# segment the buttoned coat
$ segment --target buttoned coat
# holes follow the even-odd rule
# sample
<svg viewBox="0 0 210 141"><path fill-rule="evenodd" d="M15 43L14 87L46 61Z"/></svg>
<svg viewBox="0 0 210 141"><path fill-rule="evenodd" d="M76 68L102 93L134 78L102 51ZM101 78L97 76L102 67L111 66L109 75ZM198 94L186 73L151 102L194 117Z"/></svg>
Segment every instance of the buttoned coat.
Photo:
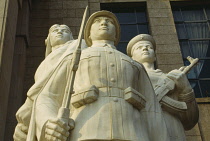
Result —
<svg viewBox="0 0 210 141"><path fill-rule="evenodd" d="M126 55L116 50L114 46L105 44L94 47L90 47L82 50L79 66L75 77L74 88L75 93L72 95L71 104L71 117L75 122L75 128L70 133L70 141L112 140L131 141L169 141L167 132L164 121L162 118L162 113L151 84L146 72L142 65L134 61ZM48 119L52 118L57 116L59 107L61 107L67 80L67 76L72 59L72 54L67 53L55 68L45 84L41 87L34 103L33 113L31 121L34 123L35 140L41 141L45 141L45 125ZM146 101L145 108L140 108L135 105L139 105L139 101L133 103L126 100L126 92L134 94L138 99L142 94Z"/></svg>
<svg viewBox="0 0 210 141"><path fill-rule="evenodd" d="M114 46L105 44L101 44L98 46L92 46L82 51L79 67L76 75L74 89L75 87L75 93L72 97L72 103L74 103L71 119L72 117L75 121L75 129L72 129L70 141L101 140L110 140L133 141L168 141L168 137L166 132L165 124L162 119L162 114L154 93L152 86L143 66L136 62L126 55L116 50ZM142 109L139 109L132 104L125 100L126 89L130 88L138 92L146 98L146 107ZM160 137L160 130L162 135Z"/></svg>

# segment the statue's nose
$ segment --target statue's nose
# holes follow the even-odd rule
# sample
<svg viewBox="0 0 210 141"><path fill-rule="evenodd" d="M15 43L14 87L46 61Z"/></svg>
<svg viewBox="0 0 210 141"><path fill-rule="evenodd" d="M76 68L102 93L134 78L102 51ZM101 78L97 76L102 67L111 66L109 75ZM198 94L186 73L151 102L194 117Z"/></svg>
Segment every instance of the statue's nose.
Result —
<svg viewBox="0 0 210 141"><path fill-rule="evenodd" d="M107 26L107 24L106 20L101 20L101 23L99 23L103 26Z"/></svg>
<svg viewBox="0 0 210 141"><path fill-rule="evenodd" d="M61 34L62 32L62 30L58 30L57 34L58 33Z"/></svg>
<svg viewBox="0 0 210 141"><path fill-rule="evenodd" d="M145 45L143 48L143 51L148 51L148 49Z"/></svg>

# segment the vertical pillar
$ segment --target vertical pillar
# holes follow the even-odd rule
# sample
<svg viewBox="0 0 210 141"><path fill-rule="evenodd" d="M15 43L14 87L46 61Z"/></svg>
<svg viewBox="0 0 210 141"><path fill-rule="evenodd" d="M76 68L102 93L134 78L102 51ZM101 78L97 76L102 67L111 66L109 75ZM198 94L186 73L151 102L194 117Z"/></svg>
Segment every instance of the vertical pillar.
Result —
<svg viewBox="0 0 210 141"><path fill-rule="evenodd" d="M0 111L0 140L4 141L5 129L6 118L8 107L7 109L8 103L9 92L10 86L11 74L14 48L15 38L16 27L18 10L18 1L16 0L0 0L0 91L1 89L0 96L0 104L1 102Z"/></svg>
<svg viewBox="0 0 210 141"><path fill-rule="evenodd" d="M177 69L183 65L183 62L181 53L178 39L177 35L173 18L173 16L169 0L147 0L148 16L150 27L151 33L154 38L156 41L157 46L156 51L157 57L158 63L157 61L158 68L159 68L165 72L167 72L173 69Z"/></svg>
<svg viewBox="0 0 210 141"><path fill-rule="evenodd" d="M8 108L6 120L5 131L6 129L4 140L13 140L13 135L16 124L17 126L17 121L15 115L20 106L22 105L24 101L22 100L26 98L26 93L23 92L24 77L25 71L25 67L26 49L28 46L29 36L28 38L29 12L29 1L27 0L23 0L21 4L21 8L19 10L18 15L17 26L15 42L13 59L12 70L10 86L10 89L8 101Z"/></svg>

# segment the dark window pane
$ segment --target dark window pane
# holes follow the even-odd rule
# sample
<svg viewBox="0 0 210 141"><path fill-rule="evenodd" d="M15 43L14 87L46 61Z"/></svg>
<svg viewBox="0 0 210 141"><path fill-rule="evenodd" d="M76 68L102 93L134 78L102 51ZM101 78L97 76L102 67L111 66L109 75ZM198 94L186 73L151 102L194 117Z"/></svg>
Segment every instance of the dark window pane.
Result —
<svg viewBox="0 0 210 141"><path fill-rule="evenodd" d="M199 78L210 78L210 60L200 60L201 64L200 65L200 73Z"/></svg>
<svg viewBox="0 0 210 141"><path fill-rule="evenodd" d="M187 75L188 78L191 79L197 79L198 77L198 69L196 65L195 67L193 67ZM185 66L189 66L190 64L191 63L187 60L185 60L184 63Z"/></svg>
<svg viewBox="0 0 210 141"><path fill-rule="evenodd" d="M179 6L173 8L173 14L179 40L182 53L183 57L185 58L188 56L190 56L194 58L200 58L199 63L191 69L191 70L187 75L194 90L197 98L200 97L205 97L210 96L210 90L206 88L210 88L210 58L209 60L210 54L210 40L209 42L210 34L209 25L208 25L210 22L206 20L208 19L209 21L210 17L210 9L208 6L207 8L203 6L204 7L197 6L193 7L187 6ZM189 65L190 63L185 59L184 58L184 62L185 66Z"/></svg>
<svg viewBox="0 0 210 141"><path fill-rule="evenodd" d="M209 50L209 41L208 40L206 41L190 41L191 49L193 53L193 56L191 57L200 58L204 58L208 56L210 54L206 54L210 52L206 52Z"/></svg>
<svg viewBox="0 0 210 141"><path fill-rule="evenodd" d="M179 9L178 9L174 11L173 10L173 15L175 23L177 21L183 21L181 13Z"/></svg>
<svg viewBox="0 0 210 141"><path fill-rule="evenodd" d="M206 20L203 10L204 9L199 9L195 10L182 10L182 14L184 22L185 21L195 21L202 20Z"/></svg>
<svg viewBox="0 0 210 141"><path fill-rule="evenodd" d="M180 43L182 54L183 57L186 58L189 56L193 57L190 51L190 47L189 46L188 41L180 41Z"/></svg>
<svg viewBox="0 0 210 141"><path fill-rule="evenodd" d="M117 45L117 50L118 50L124 53L125 54L127 54L126 51L127 46L128 42L119 42L118 47Z"/></svg>
<svg viewBox="0 0 210 141"><path fill-rule="evenodd" d="M194 89L195 97L200 98L202 97L202 95L199 88L199 84L198 81L192 81L191 79L190 83L192 88Z"/></svg>
<svg viewBox="0 0 210 141"><path fill-rule="evenodd" d="M202 93L204 97L210 97L210 80L203 80L205 81L200 80L200 84Z"/></svg>
<svg viewBox="0 0 210 141"><path fill-rule="evenodd" d="M139 10L136 11L137 23L143 23L147 22L146 13L145 11L137 11Z"/></svg>
<svg viewBox="0 0 210 141"><path fill-rule="evenodd" d="M132 38L138 34L137 29L137 25L121 25L121 41L128 41L132 39Z"/></svg>
<svg viewBox="0 0 210 141"><path fill-rule="evenodd" d="M195 66L194 69L193 67L187 75L188 79L197 79L198 78L197 75L197 70Z"/></svg>
<svg viewBox="0 0 210 141"><path fill-rule="evenodd" d="M184 39L188 38L186 30L184 26L184 24L176 24L176 28L179 40L180 39Z"/></svg>
<svg viewBox="0 0 210 141"><path fill-rule="evenodd" d="M208 38L210 37L210 34L209 29L207 25L207 23L186 23L185 25L189 38L192 39Z"/></svg>
<svg viewBox="0 0 210 141"><path fill-rule="evenodd" d="M208 47L206 55L206 57L210 57L210 39L208 42Z"/></svg>
<svg viewBox="0 0 210 141"><path fill-rule="evenodd" d="M206 8L206 11L207 17L210 21L210 8Z"/></svg>
<svg viewBox="0 0 210 141"><path fill-rule="evenodd" d="M136 23L136 19L134 11L134 9L118 9L114 10L114 8L112 12L116 15L116 16L118 19L120 23Z"/></svg>
<svg viewBox="0 0 210 141"><path fill-rule="evenodd" d="M139 30L138 34L149 34L148 30L148 26L146 25L138 25L138 32Z"/></svg>
<svg viewBox="0 0 210 141"><path fill-rule="evenodd" d="M109 8L103 9L103 8L100 10L105 10L109 11L113 13L113 9L111 7Z"/></svg>

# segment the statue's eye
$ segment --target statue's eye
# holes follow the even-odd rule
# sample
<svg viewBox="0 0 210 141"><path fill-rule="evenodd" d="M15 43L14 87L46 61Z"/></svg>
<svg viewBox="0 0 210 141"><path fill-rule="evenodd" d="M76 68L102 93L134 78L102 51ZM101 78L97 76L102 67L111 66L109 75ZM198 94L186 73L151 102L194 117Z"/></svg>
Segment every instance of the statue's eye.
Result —
<svg viewBox="0 0 210 141"><path fill-rule="evenodd" d="M53 30L53 32L58 32L58 29L54 29L56 30Z"/></svg>
<svg viewBox="0 0 210 141"><path fill-rule="evenodd" d="M111 21L110 20L106 20L107 23L111 23Z"/></svg>
<svg viewBox="0 0 210 141"><path fill-rule="evenodd" d="M146 48L153 49L153 47L149 45L150 46L146 46L148 47Z"/></svg>
<svg viewBox="0 0 210 141"><path fill-rule="evenodd" d="M65 29L61 31L64 32L69 33L69 31Z"/></svg>
<svg viewBox="0 0 210 141"><path fill-rule="evenodd" d="M141 48L141 47L140 46L135 49L137 50Z"/></svg>

